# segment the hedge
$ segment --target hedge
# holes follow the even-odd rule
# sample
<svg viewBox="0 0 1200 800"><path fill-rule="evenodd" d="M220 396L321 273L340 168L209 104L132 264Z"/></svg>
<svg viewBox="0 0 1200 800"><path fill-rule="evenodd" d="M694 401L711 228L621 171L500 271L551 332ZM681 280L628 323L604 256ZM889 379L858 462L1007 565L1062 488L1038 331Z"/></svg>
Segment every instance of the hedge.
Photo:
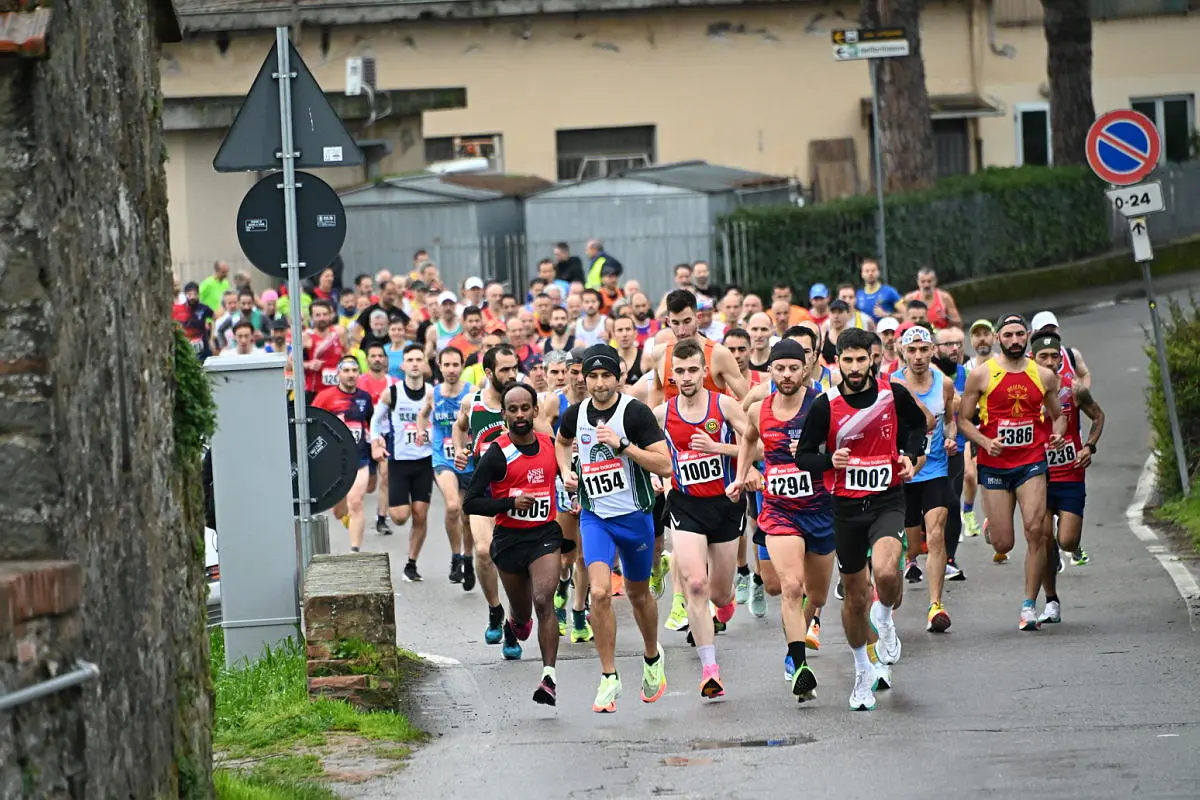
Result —
<svg viewBox="0 0 1200 800"><path fill-rule="evenodd" d="M935 267L942 283L1058 264L1109 251L1112 245L1109 227L1110 209L1099 181L1084 167L988 168L972 175L951 177L924 191L888 195L885 199L889 282L903 289L915 286L915 274L922 265ZM742 207L720 221L729 234L739 276L747 286L765 290L778 280L803 288L815 282L857 281L859 260L875 254L875 197L858 196L801 207L787 205Z"/></svg>
<svg viewBox="0 0 1200 800"><path fill-rule="evenodd" d="M1166 303L1160 305L1165 346L1181 429L1188 474L1194 480L1200 465L1200 310L1193 300L1186 306L1169 297ZM1159 365L1152 336L1148 329L1145 349L1149 362L1146 396L1148 415L1152 430L1154 448L1157 453L1158 486L1167 500L1178 498L1182 494L1176 457L1168 418Z"/></svg>

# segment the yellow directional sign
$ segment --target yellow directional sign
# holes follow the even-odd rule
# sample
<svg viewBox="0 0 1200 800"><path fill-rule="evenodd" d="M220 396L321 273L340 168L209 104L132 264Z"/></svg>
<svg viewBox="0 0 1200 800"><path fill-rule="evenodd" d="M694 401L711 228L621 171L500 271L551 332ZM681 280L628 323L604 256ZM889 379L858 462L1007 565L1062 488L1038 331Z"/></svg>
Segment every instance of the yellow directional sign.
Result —
<svg viewBox="0 0 1200 800"><path fill-rule="evenodd" d="M906 39L905 28L895 27L879 29L860 29L838 30L832 31L832 43L836 45L881 42L892 42Z"/></svg>
<svg viewBox="0 0 1200 800"><path fill-rule="evenodd" d="M904 28L892 27L880 29L849 29L832 31L832 46L833 56L836 61L865 60L910 56L910 47Z"/></svg>

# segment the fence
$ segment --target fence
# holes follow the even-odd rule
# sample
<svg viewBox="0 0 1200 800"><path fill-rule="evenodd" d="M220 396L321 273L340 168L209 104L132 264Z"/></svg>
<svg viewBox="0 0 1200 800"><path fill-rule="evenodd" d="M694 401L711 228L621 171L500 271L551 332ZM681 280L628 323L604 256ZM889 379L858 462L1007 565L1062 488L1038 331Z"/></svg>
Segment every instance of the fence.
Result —
<svg viewBox="0 0 1200 800"><path fill-rule="evenodd" d="M1164 197L1165 211L1148 216L1148 225L1153 240L1167 242L1200 234L1200 160L1158 169L1147 181L1161 181ZM1114 247L1129 248L1129 227L1126 219L1113 208L1110 226Z"/></svg>

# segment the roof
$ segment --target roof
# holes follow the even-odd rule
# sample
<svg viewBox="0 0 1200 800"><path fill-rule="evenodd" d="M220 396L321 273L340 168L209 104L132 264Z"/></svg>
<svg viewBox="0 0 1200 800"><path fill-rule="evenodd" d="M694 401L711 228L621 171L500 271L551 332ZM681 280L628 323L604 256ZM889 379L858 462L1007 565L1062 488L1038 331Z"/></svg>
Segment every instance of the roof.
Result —
<svg viewBox="0 0 1200 800"><path fill-rule="evenodd" d="M932 120L951 119L960 119L993 116L1003 116L1004 112L977 94L929 94L930 115ZM872 112L872 98L860 98L861 113L864 124L870 120Z"/></svg>
<svg viewBox="0 0 1200 800"><path fill-rule="evenodd" d="M789 184L788 178L712 164L702 161L686 161L621 171L620 177L692 190L705 193L717 193L734 190Z"/></svg>
<svg viewBox="0 0 1200 800"><path fill-rule="evenodd" d="M442 175L442 182L460 186L496 192L504 196L523 196L553 186L551 182L536 176L468 173Z"/></svg>
<svg viewBox="0 0 1200 800"><path fill-rule="evenodd" d="M455 174L443 175L428 173L386 178L375 183L348 190L341 193L342 198L358 197L358 204L368 205L374 202L386 205L389 201L389 193L399 197L402 192L410 201L423 195L431 202L461 201L480 202L524 195L554 185L549 182L534 176L491 174Z"/></svg>

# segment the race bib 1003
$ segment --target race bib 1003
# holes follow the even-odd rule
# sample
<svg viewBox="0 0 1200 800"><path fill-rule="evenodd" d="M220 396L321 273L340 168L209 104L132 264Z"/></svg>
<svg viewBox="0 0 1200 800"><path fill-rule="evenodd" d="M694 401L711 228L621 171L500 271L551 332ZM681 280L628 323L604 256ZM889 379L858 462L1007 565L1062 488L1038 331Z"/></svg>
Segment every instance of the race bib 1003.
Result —
<svg viewBox="0 0 1200 800"><path fill-rule="evenodd" d="M679 454L677 461L677 466L680 477L680 486L690 486L722 479L724 473L721 455L704 453L693 451L684 451Z"/></svg>

